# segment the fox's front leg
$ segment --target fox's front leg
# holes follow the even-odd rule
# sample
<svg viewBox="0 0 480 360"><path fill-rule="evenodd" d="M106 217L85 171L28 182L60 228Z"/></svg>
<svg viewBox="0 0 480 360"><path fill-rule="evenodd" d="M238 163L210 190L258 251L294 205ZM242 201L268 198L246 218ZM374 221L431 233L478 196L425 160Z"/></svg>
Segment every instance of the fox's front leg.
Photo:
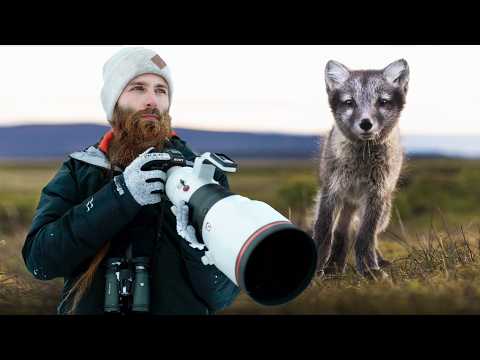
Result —
<svg viewBox="0 0 480 360"><path fill-rule="evenodd" d="M357 206L345 200L343 202L343 206L339 212L337 224L333 232L333 237L332 252L324 270L326 274L344 273L346 265L346 260L350 242L350 226L352 218L357 208Z"/></svg>
<svg viewBox="0 0 480 360"><path fill-rule="evenodd" d="M392 200L391 196L384 199L384 205L382 214L380 218L377 234L377 236L384 232L388 226L390 221ZM392 264L389 260L385 259L377 246L376 250L378 262L380 268L384 268L389 266Z"/></svg>
<svg viewBox="0 0 480 360"><path fill-rule="evenodd" d="M313 239L316 241L318 258L317 265L317 274L322 275L325 266L330 256L332 248L332 229L334 222L334 216L338 201L335 195L329 194L326 190L322 190L318 206L317 217L313 229Z"/></svg>
<svg viewBox="0 0 480 360"><path fill-rule="evenodd" d="M381 221L382 216L386 207L385 199L375 194L368 197L364 214L357 236L355 247L356 262L357 270L363 275L369 277L373 276L382 278L387 277L387 274L380 269L376 249L377 236L380 229Z"/></svg>

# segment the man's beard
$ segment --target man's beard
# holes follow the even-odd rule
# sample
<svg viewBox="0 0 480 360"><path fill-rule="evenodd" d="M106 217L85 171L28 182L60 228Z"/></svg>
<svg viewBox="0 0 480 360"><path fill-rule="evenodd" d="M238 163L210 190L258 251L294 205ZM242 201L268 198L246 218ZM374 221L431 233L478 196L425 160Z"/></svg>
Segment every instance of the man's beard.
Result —
<svg viewBox="0 0 480 360"><path fill-rule="evenodd" d="M114 134L113 138L109 146L108 153L112 169L117 166L123 169L131 163L138 155L142 153L150 147L154 147L157 150L161 151L164 147L166 142L170 136L171 130L171 119L169 114L165 112L161 114L157 109L148 110L144 110L136 112L126 109L121 109L117 106L115 107L112 122ZM142 118L146 114L154 114L158 119Z"/></svg>

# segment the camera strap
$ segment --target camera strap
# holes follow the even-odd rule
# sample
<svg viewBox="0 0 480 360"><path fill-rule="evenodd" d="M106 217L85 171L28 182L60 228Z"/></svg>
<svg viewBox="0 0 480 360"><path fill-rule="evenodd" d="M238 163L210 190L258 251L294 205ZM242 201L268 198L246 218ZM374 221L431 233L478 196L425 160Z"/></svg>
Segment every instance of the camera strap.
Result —
<svg viewBox="0 0 480 360"><path fill-rule="evenodd" d="M161 194L161 200L160 204L156 205L159 212L159 214L157 218L156 231L156 237L155 242L154 251L155 253L158 249L160 244L160 238L163 236L162 231L163 224L164 220L164 211L165 205L168 200L168 199L165 194Z"/></svg>
<svg viewBox="0 0 480 360"><path fill-rule="evenodd" d="M127 248L125 254L125 256L128 262L130 263L132 259L132 243L131 241Z"/></svg>

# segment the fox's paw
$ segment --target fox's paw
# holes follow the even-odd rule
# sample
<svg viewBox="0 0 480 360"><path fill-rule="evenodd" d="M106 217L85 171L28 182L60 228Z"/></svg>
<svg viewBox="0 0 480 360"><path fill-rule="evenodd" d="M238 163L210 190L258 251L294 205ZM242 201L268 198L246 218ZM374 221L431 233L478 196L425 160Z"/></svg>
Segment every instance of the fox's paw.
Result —
<svg viewBox="0 0 480 360"><path fill-rule="evenodd" d="M392 262L382 258L378 260L379 266L382 268L387 268L391 266L392 264Z"/></svg>
<svg viewBox="0 0 480 360"><path fill-rule="evenodd" d="M389 282L390 281L390 277L384 270L380 269L369 269L361 272L362 276L369 280L381 282L379 281L385 281Z"/></svg>

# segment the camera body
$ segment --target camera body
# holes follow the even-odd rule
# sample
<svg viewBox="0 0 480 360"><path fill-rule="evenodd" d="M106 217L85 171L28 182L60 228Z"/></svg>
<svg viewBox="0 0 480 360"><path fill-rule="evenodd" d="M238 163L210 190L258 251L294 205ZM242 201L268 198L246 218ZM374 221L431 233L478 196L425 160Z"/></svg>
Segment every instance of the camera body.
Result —
<svg viewBox="0 0 480 360"><path fill-rule="evenodd" d="M213 179L216 167L223 171L232 173L237 171L238 165L231 159L227 155L218 153L206 153L199 157L192 163L186 160L181 152L175 149L168 148L160 152L164 155L164 159L150 161L143 166L141 170L161 170L167 173L167 178L164 195L176 206L182 201L189 203L189 223L193 225L196 231L197 240L203 242L202 232L198 230L202 228L204 217L212 205L219 200L223 198L234 194L223 187ZM150 153L159 152L153 149ZM197 195L192 198L193 194Z"/></svg>
<svg viewBox="0 0 480 360"><path fill-rule="evenodd" d="M182 166L187 166L187 162L185 158L181 152L175 149L171 148L167 148L161 151L159 151L154 149L148 152L151 153L158 153L162 155L162 159L149 161L149 162L143 165L141 169L142 171L159 170L166 172L172 167L177 166L184 167Z"/></svg>

